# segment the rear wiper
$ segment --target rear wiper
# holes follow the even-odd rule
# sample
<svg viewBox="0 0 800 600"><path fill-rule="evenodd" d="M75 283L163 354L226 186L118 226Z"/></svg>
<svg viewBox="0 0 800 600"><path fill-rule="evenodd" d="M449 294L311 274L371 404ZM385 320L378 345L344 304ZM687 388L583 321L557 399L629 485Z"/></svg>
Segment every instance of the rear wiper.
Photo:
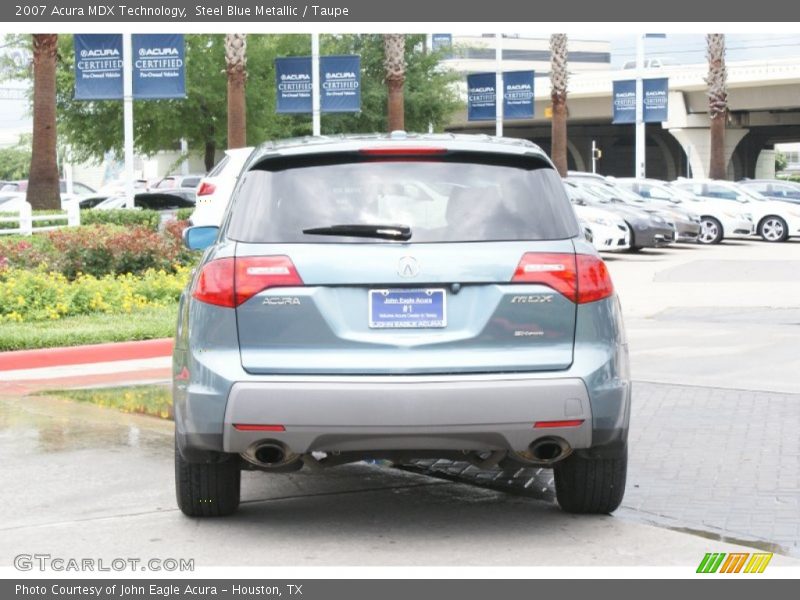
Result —
<svg viewBox="0 0 800 600"><path fill-rule="evenodd" d="M303 234L337 236L374 238L406 241L411 239L412 235L411 228L406 225L382 224L341 224L328 226L312 228L303 230Z"/></svg>

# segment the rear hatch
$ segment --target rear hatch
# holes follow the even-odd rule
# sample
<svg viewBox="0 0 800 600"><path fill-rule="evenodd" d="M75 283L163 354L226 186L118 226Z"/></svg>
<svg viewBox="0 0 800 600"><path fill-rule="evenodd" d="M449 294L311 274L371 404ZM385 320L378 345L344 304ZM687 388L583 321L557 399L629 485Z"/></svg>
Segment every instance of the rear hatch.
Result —
<svg viewBox="0 0 800 600"><path fill-rule="evenodd" d="M246 174L233 213L227 236L237 241L235 262L236 310L242 367L250 373L387 374L561 370L572 364L576 314L575 250L571 238L580 231L557 173L538 156L435 151L427 148L389 153L377 150L267 160Z"/></svg>

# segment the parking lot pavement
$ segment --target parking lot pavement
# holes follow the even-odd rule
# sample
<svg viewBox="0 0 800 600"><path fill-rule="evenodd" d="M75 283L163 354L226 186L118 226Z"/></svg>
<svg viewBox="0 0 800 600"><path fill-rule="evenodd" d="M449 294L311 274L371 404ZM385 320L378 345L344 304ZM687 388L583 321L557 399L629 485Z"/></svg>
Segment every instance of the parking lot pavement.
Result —
<svg viewBox="0 0 800 600"><path fill-rule="evenodd" d="M362 463L319 473L307 472L279 475L244 474L243 507L235 516L214 520L189 520L176 509L173 496L171 423L50 398L0 398L0 479L0 504L5 508L0 530L0 566L9 566L17 553L50 553L53 557L98 558L194 558L197 566L232 565L614 565L684 565L692 573L705 552L753 551L749 548L659 528L618 517L585 517L563 514L550 502ZM798 560L776 555L771 565L800 565Z"/></svg>
<svg viewBox="0 0 800 600"><path fill-rule="evenodd" d="M622 303L630 346L633 378L637 380L762 391L800 393L800 354L797 350L797 325L800 319L800 240L774 244L752 240L737 240L714 246L678 245L670 248L645 251L638 255L611 256L607 262Z"/></svg>

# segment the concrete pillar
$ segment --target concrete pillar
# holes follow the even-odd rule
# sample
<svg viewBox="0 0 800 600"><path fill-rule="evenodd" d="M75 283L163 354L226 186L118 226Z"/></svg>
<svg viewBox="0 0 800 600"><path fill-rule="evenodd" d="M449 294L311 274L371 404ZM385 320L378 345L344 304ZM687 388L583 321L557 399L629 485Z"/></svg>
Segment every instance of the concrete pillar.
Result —
<svg viewBox="0 0 800 600"><path fill-rule="evenodd" d="M693 178L708 178L710 155L710 137L709 128L704 128L670 128L669 131L682 146L689 159ZM725 161L729 163L736 147L749 131L745 128L728 128L725 134Z"/></svg>
<svg viewBox="0 0 800 600"><path fill-rule="evenodd" d="M762 149L757 160L755 170L755 179L775 179L775 163L776 151L773 149Z"/></svg>

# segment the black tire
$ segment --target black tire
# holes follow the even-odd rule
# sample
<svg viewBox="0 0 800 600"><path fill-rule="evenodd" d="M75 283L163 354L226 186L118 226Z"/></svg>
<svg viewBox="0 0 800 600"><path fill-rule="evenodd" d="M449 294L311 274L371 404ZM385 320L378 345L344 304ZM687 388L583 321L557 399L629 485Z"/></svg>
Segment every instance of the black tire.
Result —
<svg viewBox="0 0 800 600"><path fill-rule="evenodd" d="M760 220L758 227L758 234L764 241L776 243L787 241L789 234L788 225L784 219L776 215L770 215Z"/></svg>
<svg viewBox="0 0 800 600"><path fill-rule="evenodd" d="M185 515L193 517L212 517L230 515L237 510L240 500L240 486L241 474L238 456L231 457L221 462L211 463L190 463L181 456L176 443L175 450L175 473L176 495L178 506Z"/></svg>
<svg viewBox="0 0 800 600"><path fill-rule="evenodd" d="M624 496L627 466L627 448L615 456L609 457L587 457L576 453L555 464L554 473L557 501L563 510L570 513L587 514L606 514L612 512L618 508Z"/></svg>
<svg viewBox="0 0 800 600"><path fill-rule="evenodd" d="M722 225L720 221L713 217L707 216L701 216L701 230L696 241L700 244L707 245L719 244L722 240L724 236L724 233Z"/></svg>

